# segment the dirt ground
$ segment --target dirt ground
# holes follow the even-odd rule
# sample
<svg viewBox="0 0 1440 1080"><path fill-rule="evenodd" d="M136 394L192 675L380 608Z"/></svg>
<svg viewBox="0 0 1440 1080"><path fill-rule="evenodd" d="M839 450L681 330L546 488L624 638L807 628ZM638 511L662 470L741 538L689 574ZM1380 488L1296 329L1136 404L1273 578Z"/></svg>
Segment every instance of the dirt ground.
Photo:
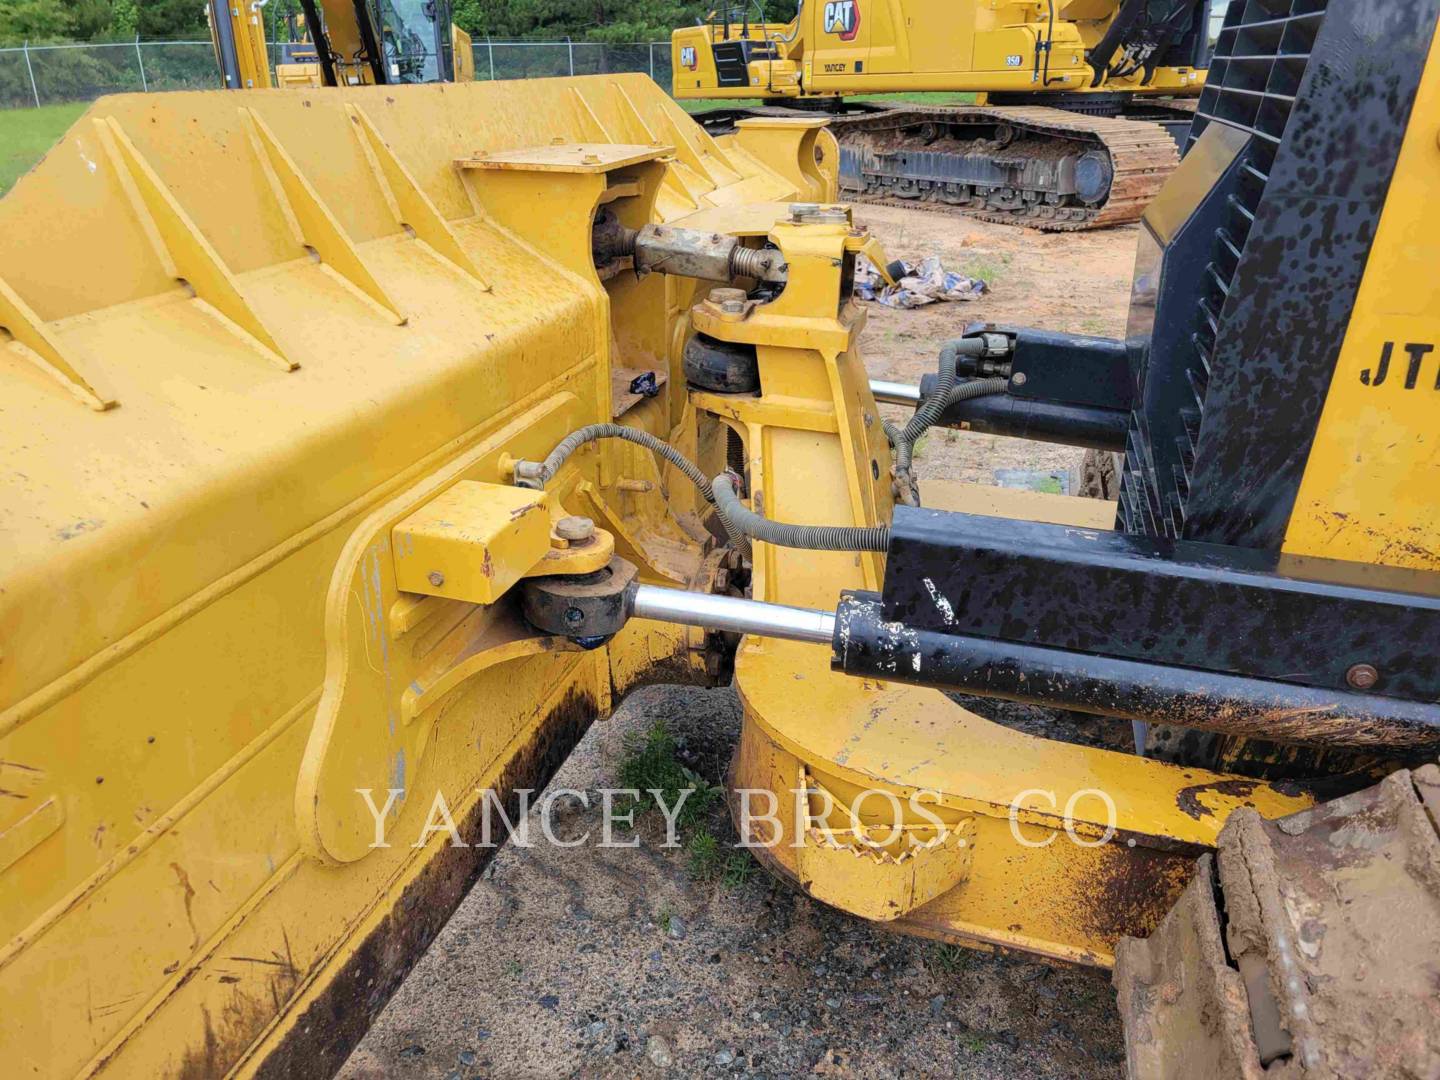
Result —
<svg viewBox="0 0 1440 1080"><path fill-rule="evenodd" d="M341 1071L346 1080L396 1076L422 1078L645 1077L731 1074L752 1077L1120 1077L1124 1046L1107 976L1099 972L1063 969L901 937L798 896L745 862L724 881L696 874L686 850L665 850L659 820L642 820L635 849L510 847L502 851ZM979 300L898 311L871 305L863 346L873 376L912 382L934 368L938 345L971 321L1005 322L1113 336L1123 331L1136 228L1053 236L937 214L867 206L858 209L894 259L939 254L948 269L988 278L993 292ZM677 758L712 783L719 783L739 728L739 707L731 691L657 687L636 693L609 721L596 724L554 783L591 792L615 783L628 738L662 720L678 741ZM980 435L944 432L932 436L917 459L917 475L994 483L996 469L1077 470L1081 451ZM568 838L599 830L598 798L591 810L576 809L560 828ZM1028 725L1065 737L1064 721L1030 709ZM723 843L734 837L718 808L710 825Z"/></svg>

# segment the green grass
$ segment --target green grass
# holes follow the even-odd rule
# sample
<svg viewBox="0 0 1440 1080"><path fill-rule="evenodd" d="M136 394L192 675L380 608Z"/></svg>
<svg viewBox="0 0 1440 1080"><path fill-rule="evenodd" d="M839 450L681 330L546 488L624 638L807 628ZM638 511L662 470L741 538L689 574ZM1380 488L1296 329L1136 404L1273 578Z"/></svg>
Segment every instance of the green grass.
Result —
<svg viewBox="0 0 1440 1080"><path fill-rule="evenodd" d="M959 945L938 943L931 946L927 958L927 966L935 973L952 974L964 970L968 965L971 956L970 951Z"/></svg>
<svg viewBox="0 0 1440 1080"><path fill-rule="evenodd" d="M632 733L626 739L617 777L621 786L643 792L632 807L621 806L622 815L632 809L641 813L658 812L658 803L653 792L658 790L666 806L674 808L682 791L690 792L676 817L679 838L684 845L689 873L698 880L714 881L731 890L748 880L757 867L747 851L722 842L710 829L721 822L724 813L723 790L676 760L677 743L662 721L657 721L648 731ZM663 908L660 917L661 929L668 932L671 914Z"/></svg>
<svg viewBox="0 0 1440 1080"><path fill-rule="evenodd" d="M932 105L953 105L974 104L977 95L969 92L907 92L891 94L877 94L846 97L846 101L902 102ZM686 111L691 113L730 107L751 107L763 104L760 99L703 98L699 99L682 100L678 102Z"/></svg>
<svg viewBox="0 0 1440 1080"><path fill-rule="evenodd" d="M723 845L703 825L692 833L686 846L689 870L692 876L701 880L719 881L726 889L734 889L749 879L756 869L756 865L746 850Z"/></svg>
<svg viewBox="0 0 1440 1080"><path fill-rule="evenodd" d="M642 812L659 807L653 792L659 791L667 808L673 808L679 802L681 791L690 791L676 817L677 824L683 831L699 824L712 806L720 799L721 790L676 760L676 742L662 721L658 721L648 732L632 734L625 739L625 756L620 765L619 780L623 787L638 790L641 794L634 809ZM629 807L621 811L628 814Z"/></svg>
<svg viewBox="0 0 1440 1080"><path fill-rule="evenodd" d="M992 287L1007 273L1012 257L1007 253L994 253L987 256L973 258L965 262L958 268L958 272L966 276L983 280L987 285Z"/></svg>
<svg viewBox="0 0 1440 1080"><path fill-rule="evenodd" d="M41 158L86 108L86 103L76 103L40 107L0 110L0 195L8 190L18 178Z"/></svg>

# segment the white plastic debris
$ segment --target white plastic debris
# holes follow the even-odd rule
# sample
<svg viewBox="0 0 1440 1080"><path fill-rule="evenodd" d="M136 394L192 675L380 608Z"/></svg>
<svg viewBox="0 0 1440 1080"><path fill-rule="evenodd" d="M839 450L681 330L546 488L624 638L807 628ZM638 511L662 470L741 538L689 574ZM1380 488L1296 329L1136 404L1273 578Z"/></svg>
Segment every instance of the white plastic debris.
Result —
<svg viewBox="0 0 1440 1080"><path fill-rule="evenodd" d="M877 302L884 306L895 308L914 308L940 301L972 301L985 294L990 288L983 279L970 277L945 270L938 256L925 257L918 265L903 261L904 274L895 285L887 286L874 266L863 256L858 256L855 274L854 293L857 299Z"/></svg>

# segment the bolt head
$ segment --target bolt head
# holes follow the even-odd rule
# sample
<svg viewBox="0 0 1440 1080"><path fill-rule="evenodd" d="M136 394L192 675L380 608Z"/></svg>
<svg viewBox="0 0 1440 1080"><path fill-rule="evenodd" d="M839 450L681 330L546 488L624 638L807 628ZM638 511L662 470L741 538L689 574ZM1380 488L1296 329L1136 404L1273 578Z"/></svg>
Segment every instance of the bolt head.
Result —
<svg viewBox="0 0 1440 1080"><path fill-rule="evenodd" d="M587 540L593 537L595 533L594 523L591 519L581 516L568 516L558 520L555 525L555 532L560 538L570 542Z"/></svg>
<svg viewBox="0 0 1440 1080"><path fill-rule="evenodd" d="M445 580L444 574L439 571L432 571L427 574L427 579L432 586L439 587L443 585Z"/></svg>
<svg viewBox="0 0 1440 1080"><path fill-rule="evenodd" d="M1346 672L1346 681L1353 689L1366 690L1373 688L1379 681L1379 672L1373 665L1366 663L1358 663L1351 666Z"/></svg>
<svg viewBox="0 0 1440 1080"><path fill-rule="evenodd" d="M1015 372L1012 377L1011 381L1014 386L1023 386L1027 381L1027 376L1025 372Z"/></svg>

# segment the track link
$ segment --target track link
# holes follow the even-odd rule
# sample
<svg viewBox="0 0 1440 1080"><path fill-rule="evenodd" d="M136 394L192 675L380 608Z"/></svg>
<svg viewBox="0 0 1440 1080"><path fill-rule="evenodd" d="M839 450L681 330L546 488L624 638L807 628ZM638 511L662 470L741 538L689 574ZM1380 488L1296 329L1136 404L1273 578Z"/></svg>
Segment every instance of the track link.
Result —
<svg viewBox="0 0 1440 1080"><path fill-rule="evenodd" d="M839 140L864 132L903 127L927 121L952 122L963 117L966 122L1006 124L1020 137L1039 137L1102 148L1112 161L1113 177L1108 197L1100 206L1058 208L1040 202L1014 210L951 204L942 201L899 198L881 193L861 192L860 201L957 212L980 219L1050 231L1079 231L1136 222L1179 161L1173 140L1161 126L1147 122L1086 115L1043 106L953 107L908 106L850 117L836 117L830 126Z"/></svg>
<svg viewBox="0 0 1440 1080"><path fill-rule="evenodd" d="M1392 774L1378 785L1272 822L1248 808L1236 809L1219 835L1217 853L1203 856L1181 899L1149 939L1119 942L1115 977L1126 1034L1129 1076L1149 1080L1325 1080L1440 1076L1440 1012L1434 993L1440 978L1440 770L1432 764Z"/></svg>
<svg viewBox="0 0 1440 1080"><path fill-rule="evenodd" d="M1136 222L1180 160L1173 140L1162 126L1144 121L1094 116L1043 106L869 106L864 111L831 116L830 129L842 143L865 134L896 130L927 122L1008 125L1017 139L1046 140L1104 150L1114 170L1108 197L1097 206L1030 203L1015 210L973 204L957 204L934 198L905 198L879 191L844 191L846 200L951 213L1047 231L1081 231ZM816 115L815 111L778 106L728 111L728 115L781 116Z"/></svg>

